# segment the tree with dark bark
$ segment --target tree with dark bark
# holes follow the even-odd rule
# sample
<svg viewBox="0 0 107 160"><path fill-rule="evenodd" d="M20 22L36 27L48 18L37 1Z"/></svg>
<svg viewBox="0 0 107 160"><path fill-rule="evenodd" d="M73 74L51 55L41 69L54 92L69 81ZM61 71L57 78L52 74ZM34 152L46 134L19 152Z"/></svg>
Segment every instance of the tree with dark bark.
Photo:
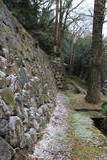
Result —
<svg viewBox="0 0 107 160"><path fill-rule="evenodd" d="M90 54L91 58L90 67L89 80L88 85L88 89L86 97L86 100L87 102L96 104L100 102L101 100L100 93L101 77L101 67L102 63L103 43L103 37L102 33L104 20L105 12L105 8L106 0L95 0L94 9L93 27L92 42L92 44Z"/></svg>

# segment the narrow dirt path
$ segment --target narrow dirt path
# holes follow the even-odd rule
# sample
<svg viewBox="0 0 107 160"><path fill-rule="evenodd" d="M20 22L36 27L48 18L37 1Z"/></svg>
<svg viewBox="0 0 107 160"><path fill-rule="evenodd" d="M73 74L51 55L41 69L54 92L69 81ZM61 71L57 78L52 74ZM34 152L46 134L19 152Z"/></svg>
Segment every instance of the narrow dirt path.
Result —
<svg viewBox="0 0 107 160"><path fill-rule="evenodd" d="M53 116L52 116L49 124L48 124L43 137L41 141L35 146L34 156L39 158L43 158L43 160L71 160L70 154L71 152L71 150L69 150L68 145L64 143L65 137L65 136L67 129L68 126L67 122L68 114L69 110L68 109L69 99L62 94L60 92L57 97L57 105L54 112Z"/></svg>
<svg viewBox="0 0 107 160"><path fill-rule="evenodd" d="M34 154L30 157L32 157L31 160L107 160L107 153L106 155L107 149L107 139L102 135L100 131L95 128L92 121L89 116L85 115L81 113L78 113L72 110L75 100L75 104L79 105L77 99L70 95L71 98L62 93L58 93L56 101L57 105L48 125L44 131L43 137L42 138L37 144L35 147Z"/></svg>

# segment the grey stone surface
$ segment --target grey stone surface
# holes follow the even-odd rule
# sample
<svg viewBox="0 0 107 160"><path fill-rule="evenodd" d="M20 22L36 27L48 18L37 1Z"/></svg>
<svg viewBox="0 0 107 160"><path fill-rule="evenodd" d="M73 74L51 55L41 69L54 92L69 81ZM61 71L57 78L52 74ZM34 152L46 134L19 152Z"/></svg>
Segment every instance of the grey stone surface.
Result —
<svg viewBox="0 0 107 160"><path fill-rule="evenodd" d="M20 146L20 144L24 134L24 130L22 122L20 118L16 116L11 116L9 120L9 141L12 146L16 147Z"/></svg>
<svg viewBox="0 0 107 160"><path fill-rule="evenodd" d="M2 138L0 136L0 160L11 160L13 155L15 154L13 153L15 153L13 148Z"/></svg>
<svg viewBox="0 0 107 160"><path fill-rule="evenodd" d="M5 79L6 75L4 72L0 71L0 89L4 88L5 86L6 88L6 77Z"/></svg>
<svg viewBox="0 0 107 160"><path fill-rule="evenodd" d="M23 88L25 84L25 82L26 84L28 80L27 79L26 69L24 67L20 67L19 70L19 80Z"/></svg>
<svg viewBox="0 0 107 160"><path fill-rule="evenodd" d="M8 120L3 119L1 120L0 121L0 136L4 136L3 137L7 135L8 133L9 128L8 124Z"/></svg>
<svg viewBox="0 0 107 160"><path fill-rule="evenodd" d="M5 70L7 66L5 65L7 65L7 61L6 58L5 58L1 56L0 57L0 68L1 70Z"/></svg>
<svg viewBox="0 0 107 160"><path fill-rule="evenodd" d="M18 90L19 85L18 81L18 77L16 75L12 74L11 74L7 77L8 85L10 85L10 87L14 93L17 89Z"/></svg>
<svg viewBox="0 0 107 160"><path fill-rule="evenodd" d="M5 118L3 117L11 115L10 107L7 106L5 102L0 95L0 112L1 110L0 114L0 118Z"/></svg>
<svg viewBox="0 0 107 160"><path fill-rule="evenodd" d="M30 128L29 133L35 143L37 140L37 130L34 128Z"/></svg>

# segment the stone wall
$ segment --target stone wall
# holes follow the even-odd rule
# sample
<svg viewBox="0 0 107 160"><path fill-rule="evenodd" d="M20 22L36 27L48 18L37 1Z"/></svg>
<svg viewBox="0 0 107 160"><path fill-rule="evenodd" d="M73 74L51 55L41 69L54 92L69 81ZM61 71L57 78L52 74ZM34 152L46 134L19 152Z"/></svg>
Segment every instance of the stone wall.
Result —
<svg viewBox="0 0 107 160"><path fill-rule="evenodd" d="M40 136L40 131L45 125L48 121L51 114L55 106L55 99L57 91L54 80L50 65L49 66L48 58L45 54L39 47L37 43L32 38L11 14L3 3L0 0L0 160L9 160L13 159L18 160L18 159L22 160L26 158L26 152L32 151L34 145Z"/></svg>
<svg viewBox="0 0 107 160"><path fill-rule="evenodd" d="M54 74L55 79L57 87L57 88L63 90L61 89L65 89L65 68L63 63L61 59L62 58L54 57L56 58L52 58L51 61L52 70Z"/></svg>

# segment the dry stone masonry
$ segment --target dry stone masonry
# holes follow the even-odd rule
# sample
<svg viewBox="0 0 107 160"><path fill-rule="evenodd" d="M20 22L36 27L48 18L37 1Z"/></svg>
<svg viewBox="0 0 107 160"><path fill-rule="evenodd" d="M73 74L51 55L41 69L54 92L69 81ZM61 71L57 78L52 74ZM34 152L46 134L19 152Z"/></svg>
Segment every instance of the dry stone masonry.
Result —
<svg viewBox="0 0 107 160"><path fill-rule="evenodd" d="M61 90L65 88L65 69L61 59L62 58L58 58L56 57L51 60L52 71L53 71L56 82L56 84L59 90L60 88Z"/></svg>
<svg viewBox="0 0 107 160"><path fill-rule="evenodd" d="M25 152L31 152L35 143L38 140L40 131L45 125L48 121L53 110L55 106L55 98L57 90L55 84L48 60L44 52L38 47L37 48L35 42L33 39L10 13L4 4L0 0L0 160L19 160L17 159L23 160L26 156Z"/></svg>

